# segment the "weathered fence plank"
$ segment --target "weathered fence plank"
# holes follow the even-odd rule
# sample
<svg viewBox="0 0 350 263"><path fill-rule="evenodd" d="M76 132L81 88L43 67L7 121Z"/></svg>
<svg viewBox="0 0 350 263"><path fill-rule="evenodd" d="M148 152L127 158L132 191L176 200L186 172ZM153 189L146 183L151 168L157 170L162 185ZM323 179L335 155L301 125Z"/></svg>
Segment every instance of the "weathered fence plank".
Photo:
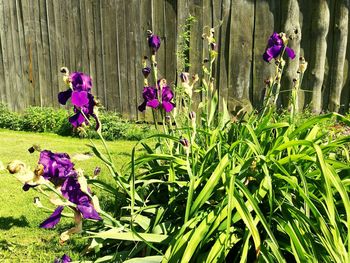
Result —
<svg viewBox="0 0 350 263"><path fill-rule="evenodd" d="M103 1L81 0L0 0L0 98L1 102L7 102L12 109L22 110L29 105L48 106L57 106L57 91L65 89L59 70L61 66L66 66L72 71L83 71L92 75L94 87L93 92L108 109L118 111L128 119L146 120L145 114L137 112L137 107L142 101L142 89L143 83L141 71L142 57L149 54L146 39L146 30L150 29L162 38L162 46L158 53L159 77L166 77L170 85L176 85L178 78L179 59L176 55L178 51L177 40L182 33L182 26L189 15L193 15L197 20L190 29L190 73L200 73L203 61L208 55L202 39L202 33L215 26L215 37L217 41L219 55L214 70L220 97L227 99L231 112L252 103L256 107L260 106L264 86L263 81L273 73L273 63L267 64L260 58L266 47L267 38L274 32L285 31L291 39L290 44L297 54L297 59L289 62L285 75L287 80L281 89L289 90L296 75L299 54L305 57L310 66L304 77L303 88L311 92L300 94L299 107L310 105L315 112L326 110L347 110L349 106L350 83L348 71L349 51L348 35L349 17L349 0L334 1L328 0L303 1L293 0L284 1L278 0L173 0L127 1L109 0ZM288 92L284 92L284 105L288 105ZM200 96L196 93L195 100L199 100Z"/></svg>
<svg viewBox="0 0 350 263"><path fill-rule="evenodd" d="M331 67L331 79L329 99L329 109L332 111L339 111L340 105L340 97L344 82L344 70L346 51L347 44L348 38L348 26L349 20L348 16L349 2L348 0L344 0L340 1L337 1L335 7L335 22L333 46L333 59Z"/></svg>
<svg viewBox="0 0 350 263"><path fill-rule="evenodd" d="M314 2L312 17L312 39L314 40L312 43L312 47L314 51L310 60L309 72L311 72L310 81L310 85L312 92L312 111L319 113L322 109L322 87L324 79L326 58L327 44L327 37L329 29L330 19L330 14L329 5L327 0L320 0Z"/></svg>

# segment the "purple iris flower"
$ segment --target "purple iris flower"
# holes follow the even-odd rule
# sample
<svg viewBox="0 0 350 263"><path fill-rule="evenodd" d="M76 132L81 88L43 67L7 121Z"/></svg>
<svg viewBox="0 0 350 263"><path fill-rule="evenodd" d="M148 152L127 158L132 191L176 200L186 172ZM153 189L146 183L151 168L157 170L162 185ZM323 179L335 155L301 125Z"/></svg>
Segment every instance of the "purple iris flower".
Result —
<svg viewBox="0 0 350 263"><path fill-rule="evenodd" d="M88 95L91 91L92 83L91 77L81 72L75 72L70 75L70 81L72 85L72 89L69 89L58 94L58 99L60 104L65 105L69 98L73 99L72 100L72 104L78 107L80 107L87 104L88 102Z"/></svg>
<svg viewBox="0 0 350 263"><path fill-rule="evenodd" d="M281 36L282 35L275 32L270 37L268 41L268 44L265 53L263 54L263 58L266 62L270 62L273 58L277 58L282 52L284 48L289 58L294 59L295 57L295 52L290 48L286 46L285 45Z"/></svg>
<svg viewBox="0 0 350 263"><path fill-rule="evenodd" d="M68 177L64 182L61 188L61 192L63 196L71 202L77 205L77 210L82 214L84 218L88 219L101 220L101 218L91 203L88 195L82 191L79 183L77 178L75 177Z"/></svg>
<svg viewBox="0 0 350 263"><path fill-rule="evenodd" d="M65 253L61 258L61 259L56 258L54 261L54 263L65 263L72 262L71 258L67 255Z"/></svg>
<svg viewBox="0 0 350 263"><path fill-rule="evenodd" d="M159 48L161 44L161 41L159 36L152 34L153 35L149 36L148 41L149 47L152 49L153 53L156 53Z"/></svg>
<svg viewBox="0 0 350 263"><path fill-rule="evenodd" d="M157 89L153 87L144 87L143 94L144 101L138 108L142 113L146 108L146 106L151 107L155 109L161 106L166 112L170 112L174 108L175 104L171 102L174 96L172 91L169 86L165 86L161 88L162 92L162 102L160 103L158 99Z"/></svg>
<svg viewBox="0 0 350 263"><path fill-rule="evenodd" d="M95 102L94 97L91 93L92 83L91 77L83 73L79 72L75 72L70 75L70 80L72 87L65 91L58 93L58 100L60 104L65 105L70 97L71 101L74 106L74 110L75 114L69 118L69 122L75 127L79 127L80 126L87 121L84 116L84 115L88 118L91 116L97 119L93 111L94 110ZM96 130L99 128L98 125L100 123L96 121L97 125Z"/></svg>
<svg viewBox="0 0 350 263"><path fill-rule="evenodd" d="M65 153L54 153L48 150L43 150L40 154L40 158L38 163L43 166L43 172L42 176L47 180L49 180L57 186L61 184L65 179L71 176L76 176L76 173L74 169L74 165L71 161L69 155Z"/></svg>

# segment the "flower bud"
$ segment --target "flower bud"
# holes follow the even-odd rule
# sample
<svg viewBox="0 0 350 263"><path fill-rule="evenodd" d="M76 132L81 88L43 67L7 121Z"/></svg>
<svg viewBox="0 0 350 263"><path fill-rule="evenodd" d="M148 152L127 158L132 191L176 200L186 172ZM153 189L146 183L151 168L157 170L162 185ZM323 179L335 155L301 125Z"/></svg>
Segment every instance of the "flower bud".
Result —
<svg viewBox="0 0 350 263"><path fill-rule="evenodd" d="M165 120L166 124L171 124L171 118L168 114L166 117L165 115Z"/></svg>
<svg viewBox="0 0 350 263"><path fill-rule="evenodd" d="M153 34L152 31L149 30L147 31L148 35L148 43L151 50L154 55L158 50L161 44L161 41L159 36Z"/></svg>
<svg viewBox="0 0 350 263"><path fill-rule="evenodd" d="M281 39L282 39L284 45L287 45L288 44L288 40L287 35L283 32L282 32L279 34Z"/></svg>
<svg viewBox="0 0 350 263"><path fill-rule="evenodd" d="M166 86L167 86L167 82L166 79L162 78L163 79L159 79L157 85L158 83L158 86L160 89Z"/></svg>
<svg viewBox="0 0 350 263"><path fill-rule="evenodd" d="M100 175L101 169L100 167L96 167L94 170L94 176L97 176L99 173Z"/></svg>
<svg viewBox="0 0 350 263"><path fill-rule="evenodd" d="M182 72L180 75L181 82L184 83L189 83L189 73L187 72Z"/></svg>
<svg viewBox="0 0 350 263"><path fill-rule="evenodd" d="M196 118L196 113L194 111L190 111L192 112L189 112L189 119L191 120L195 120Z"/></svg>
<svg viewBox="0 0 350 263"><path fill-rule="evenodd" d="M146 79L148 77L151 71L151 68L149 67L145 67L142 69L142 73Z"/></svg>
<svg viewBox="0 0 350 263"><path fill-rule="evenodd" d="M299 60L299 69L298 71L302 74L306 71L308 64L308 63L305 59L304 57L300 57Z"/></svg>
<svg viewBox="0 0 350 263"><path fill-rule="evenodd" d="M181 138L179 141L183 146L184 147L186 148L189 147L189 143L187 139L185 138Z"/></svg>

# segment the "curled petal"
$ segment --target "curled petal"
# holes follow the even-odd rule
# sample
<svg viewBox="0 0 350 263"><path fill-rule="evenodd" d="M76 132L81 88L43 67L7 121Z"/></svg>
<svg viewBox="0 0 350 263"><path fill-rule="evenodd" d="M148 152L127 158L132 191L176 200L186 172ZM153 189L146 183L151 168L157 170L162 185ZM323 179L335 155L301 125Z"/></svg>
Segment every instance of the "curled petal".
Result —
<svg viewBox="0 0 350 263"><path fill-rule="evenodd" d="M82 91L80 92L74 91L72 94L72 104L78 107L81 107L87 105L89 103L88 94L86 91Z"/></svg>
<svg viewBox="0 0 350 263"><path fill-rule="evenodd" d="M52 228L57 224L58 224L61 218L61 214L63 210L64 207L62 206L60 206L55 209L55 210L50 216L50 217L45 220L45 221L40 224L40 228Z"/></svg>
<svg viewBox="0 0 350 263"><path fill-rule="evenodd" d="M285 50L289 58L294 59L296 55L295 54L294 50L288 47L286 47Z"/></svg>
<svg viewBox="0 0 350 263"><path fill-rule="evenodd" d="M72 94L72 90L70 89L67 90L62 92L59 92L58 96L58 100L60 104L65 105L66 105L66 104L68 100L71 96Z"/></svg>

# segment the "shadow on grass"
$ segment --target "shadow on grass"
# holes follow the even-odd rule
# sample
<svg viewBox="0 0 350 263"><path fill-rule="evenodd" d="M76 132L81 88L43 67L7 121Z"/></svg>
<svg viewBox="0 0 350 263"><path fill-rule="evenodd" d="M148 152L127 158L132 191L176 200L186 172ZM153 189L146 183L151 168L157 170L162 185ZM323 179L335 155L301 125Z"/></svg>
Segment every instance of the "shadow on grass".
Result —
<svg viewBox="0 0 350 263"><path fill-rule="evenodd" d="M3 230L8 230L15 226L18 227L28 227L29 225L29 223L26 217L24 216L22 216L18 218L15 218L10 216L8 217L0 217L0 229Z"/></svg>

